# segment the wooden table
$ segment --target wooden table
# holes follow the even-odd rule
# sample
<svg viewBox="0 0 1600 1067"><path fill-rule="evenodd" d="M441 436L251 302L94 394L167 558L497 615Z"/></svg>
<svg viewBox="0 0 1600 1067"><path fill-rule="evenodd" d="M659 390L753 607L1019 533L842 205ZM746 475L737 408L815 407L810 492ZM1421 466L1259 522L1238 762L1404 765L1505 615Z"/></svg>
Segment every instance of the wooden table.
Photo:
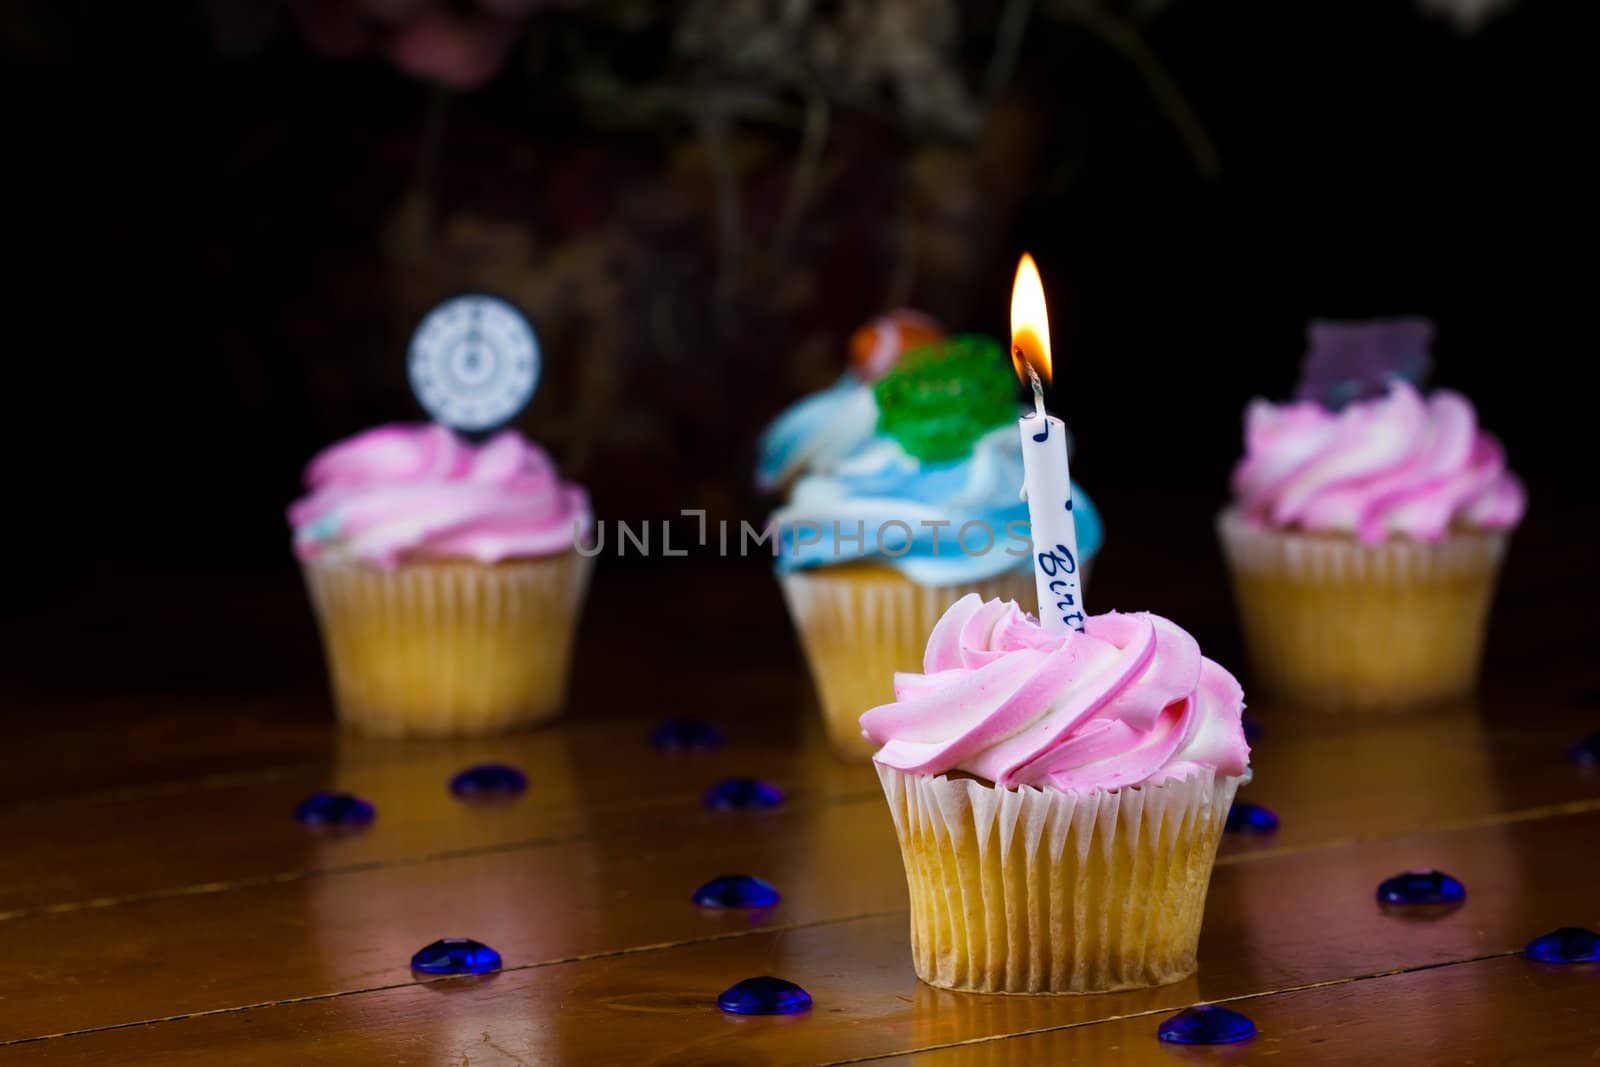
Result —
<svg viewBox="0 0 1600 1067"><path fill-rule="evenodd" d="M1558 926L1600 926L1600 773L1567 762L1565 748L1600 725L1593 696L1569 675L1559 685L1492 689L1478 704L1405 717L1319 717L1251 701L1263 728L1246 797L1282 815L1275 836L1226 840L1212 881L1197 977L1167 988L1098 996L1041 998L958 995L919 985L911 969L902 865L875 775L829 756L773 583L753 565L660 561L652 568L604 568L589 603L569 717L558 727L486 741L382 743L334 731L307 611L292 577L133 585L112 602L86 594L35 625L80 632L85 643L34 659L1 739L9 756L0 792L5 877L0 879L0 1064L449 1064L1176 1063L1275 1057L1281 1063L1587 1063L1600 1056L1600 966L1546 967L1519 956L1527 940ZM1196 1001L1222 1001L1256 1019L1260 1036L1239 1046L1175 1049L1154 1038L1162 1017ZM1448 915L1410 918L1379 912L1373 890L1385 876L1435 866L1467 884L1467 903ZM813 992L813 1010L795 1017L733 1017L713 1006L723 987L762 973L788 977ZM356 837L318 838L289 817L300 798L324 787L356 792L377 804L378 822ZM449 935L479 938L502 952L506 968L493 976L426 980L408 970L415 949ZM524 767L532 785L520 802L494 807L463 806L445 788L453 771L491 758ZM689 903L694 887L721 873L754 873L778 885L784 900L768 911L712 913ZM728 775L757 775L786 789L787 803L771 812L711 813L698 798ZM645 743L651 725L684 714L720 723L730 742L718 751L664 755ZM1196 631L1226 649L1231 621L1213 612Z"/></svg>

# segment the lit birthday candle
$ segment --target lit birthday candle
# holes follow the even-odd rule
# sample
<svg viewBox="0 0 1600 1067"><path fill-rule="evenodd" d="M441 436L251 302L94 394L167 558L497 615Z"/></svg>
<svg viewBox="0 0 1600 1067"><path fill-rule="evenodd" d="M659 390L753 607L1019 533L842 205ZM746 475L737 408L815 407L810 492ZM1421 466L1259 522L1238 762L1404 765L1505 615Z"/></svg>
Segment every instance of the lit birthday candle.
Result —
<svg viewBox="0 0 1600 1067"><path fill-rule="evenodd" d="M1052 370L1047 312L1041 279L1032 256L1025 253L1019 263L1011 303L1011 352L1017 375L1032 388L1036 409L1019 419L1024 465L1023 498L1027 501L1032 538L1039 620L1046 631L1083 630L1085 620L1064 423L1044 410L1043 381L1050 380Z"/></svg>

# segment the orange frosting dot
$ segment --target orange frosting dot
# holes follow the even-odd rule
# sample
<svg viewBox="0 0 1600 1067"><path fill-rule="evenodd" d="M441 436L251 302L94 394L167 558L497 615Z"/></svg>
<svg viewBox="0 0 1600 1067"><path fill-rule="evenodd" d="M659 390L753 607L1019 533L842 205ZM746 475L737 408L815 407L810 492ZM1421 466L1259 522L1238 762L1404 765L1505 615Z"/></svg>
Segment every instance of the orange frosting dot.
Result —
<svg viewBox="0 0 1600 1067"><path fill-rule="evenodd" d="M911 309L899 309L873 319L856 330L850 340L850 356L852 366L858 375L868 381L875 381L889 371L906 351L943 340L947 332L931 317Z"/></svg>

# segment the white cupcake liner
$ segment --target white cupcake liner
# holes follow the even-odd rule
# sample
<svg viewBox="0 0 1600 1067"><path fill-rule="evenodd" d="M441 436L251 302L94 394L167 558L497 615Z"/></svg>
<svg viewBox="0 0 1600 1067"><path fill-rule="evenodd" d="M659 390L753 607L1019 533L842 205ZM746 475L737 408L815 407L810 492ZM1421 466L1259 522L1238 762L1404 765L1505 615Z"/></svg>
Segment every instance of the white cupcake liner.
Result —
<svg viewBox="0 0 1600 1067"><path fill-rule="evenodd" d="M1237 509L1231 507L1218 515L1218 529L1231 564L1244 572L1287 575L1300 582L1323 584L1372 581L1396 585L1435 585L1452 577L1475 576L1501 561L1509 538L1504 530L1451 534L1438 543L1395 538L1376 545L1367 545L1352 537L1275 530L1245 519Z"/></svg>
<svg viewBox="0 0 1600 1067"><path fill-rule="evenodd" d="M490 564L451 561L409 562L388 570L360 562L314 560L303 569L319 624L341 721L370 733L388 736L482 734L520 727L554 717L564 704L573 634L593 561L572 551L558 556Z"/></svg>
<svg viewBox="0 0 1600 1067"><path fill-rule="evenodd" d="M1226 816L1238 786L1249 779L1202 772L1158 785L1083 792L1031 788L1003 789L969 778L909 774L877 767L900 840L910 894L912 951L917 975L931 986L968 991L1014 993L1088 993L1168 984L1192 974L1210 874Z"/></svg>
<svg viewBox="0 0 1600 1067"><path fill-rule="evenodd" d="M1370 546L1348 536L1275 530L1249 521L1231 507L1218 517L1218 532L1231 572L1254 674L1266 689L1302 704L1343 707L1378 707L1429 703L1464 695L1475 688L1494 585L1509 538L1507 531L1456 531L1436 543L1397 538Z"/></svg>

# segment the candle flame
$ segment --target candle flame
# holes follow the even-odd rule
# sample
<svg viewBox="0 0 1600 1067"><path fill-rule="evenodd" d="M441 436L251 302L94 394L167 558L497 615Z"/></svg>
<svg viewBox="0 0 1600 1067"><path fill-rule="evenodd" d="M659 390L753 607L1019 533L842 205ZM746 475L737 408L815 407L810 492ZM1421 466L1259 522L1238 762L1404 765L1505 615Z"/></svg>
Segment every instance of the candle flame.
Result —
<svg viewBox="0 0 1600 1067"><path fill-rule="evenodd" d="M1025 252L1019 263L1014 284L1011 305L1012 358L1018 378L1027 384L1030 367L1047 384L1052 380L1052 371L1048 318L1042 282L1037 266L1031 255Z"/></svg>

